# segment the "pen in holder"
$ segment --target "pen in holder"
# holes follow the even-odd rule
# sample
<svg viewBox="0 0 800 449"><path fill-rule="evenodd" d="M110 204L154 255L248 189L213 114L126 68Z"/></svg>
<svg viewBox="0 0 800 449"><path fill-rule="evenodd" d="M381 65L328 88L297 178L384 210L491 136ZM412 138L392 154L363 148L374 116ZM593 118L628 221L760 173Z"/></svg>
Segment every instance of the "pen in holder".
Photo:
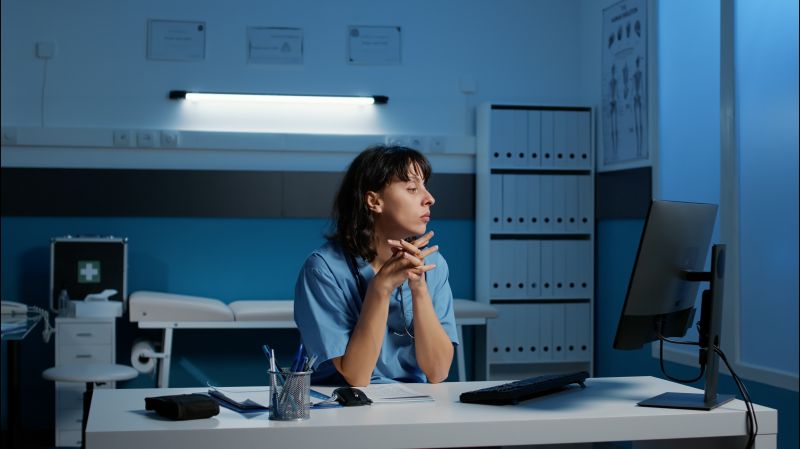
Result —
<svg viewBox="0 0 800 449"><path fill-rule="evenodd" d="M309 419L311 406L310 397L310 378L312 371L293 372L287 369L282 369L280 373L276 371L269 371L270 385L270 393L269 420L278 420L289 421ZM284 379L282 386L279 381L282 372Z"/></svg>

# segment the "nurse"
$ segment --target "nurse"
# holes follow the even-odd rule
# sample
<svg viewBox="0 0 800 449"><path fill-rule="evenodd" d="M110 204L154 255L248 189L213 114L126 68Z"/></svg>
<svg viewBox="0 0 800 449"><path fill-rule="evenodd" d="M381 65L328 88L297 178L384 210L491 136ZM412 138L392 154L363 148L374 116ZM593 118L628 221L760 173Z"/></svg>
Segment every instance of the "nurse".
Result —
<svg viewBox="0 0 800 449"><path fill-rule="evenodd" d="M404 382L442 382L447 378L458 339L454 319L452 294L448 280L448 268L436 245L431 245L433 231L426 232L435 200L425 185L432 172L429 162L421 153L409 148L394 146L374 146L364 151L353 160L346 173L335 200L333 215L334 228L326 244L311 253L300 270L295 289L294 316L308 354L318 356L312 379L313 384L365 386L371 383Z"/></svg>

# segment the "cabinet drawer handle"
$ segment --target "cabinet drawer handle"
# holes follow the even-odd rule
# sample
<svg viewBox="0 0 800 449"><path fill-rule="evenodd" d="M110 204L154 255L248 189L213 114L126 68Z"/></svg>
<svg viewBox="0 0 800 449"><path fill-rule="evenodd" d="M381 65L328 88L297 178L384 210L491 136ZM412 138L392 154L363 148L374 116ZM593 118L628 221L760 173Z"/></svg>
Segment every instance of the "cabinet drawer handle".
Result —
<svg viewBox="0 0 800 449"><path fill-rule="evenodd" d="M81 333L77 333L76 336L81 337L90 337L94 334L90 332L83 332Z"/></svg>
<svg viewBox="0 0 800 449"><path fill-rule="evenodd" d="M77 354L75 357L79 359L87 359L92 358L92 355L90 354Z"/></svg>

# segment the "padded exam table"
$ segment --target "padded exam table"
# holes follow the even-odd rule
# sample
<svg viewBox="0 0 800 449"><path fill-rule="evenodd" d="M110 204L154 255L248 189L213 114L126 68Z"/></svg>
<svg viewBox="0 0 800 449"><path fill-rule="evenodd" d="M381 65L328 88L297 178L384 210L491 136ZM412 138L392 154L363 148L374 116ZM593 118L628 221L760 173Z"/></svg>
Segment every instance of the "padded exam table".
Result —
<svg viewBox="0 0 800 449"><path fill-rule="evenodd" d="M140 329L163 329L161 352L152 354L158 361L158 387L165 388L169 386L169 379L173 331L179 329L287 329L296 328L293 316L293 300L247 300L235 301L227 304L217 299L149 291L137 291L130 295L128 304L130 321L137 322ZM462 344L457 345L458 378L461 382L466 381L463 344L463 325L486 325L488 319L497 317L497 311L491 305L463 299L454 299L454 312L459 340Z"/></svg>

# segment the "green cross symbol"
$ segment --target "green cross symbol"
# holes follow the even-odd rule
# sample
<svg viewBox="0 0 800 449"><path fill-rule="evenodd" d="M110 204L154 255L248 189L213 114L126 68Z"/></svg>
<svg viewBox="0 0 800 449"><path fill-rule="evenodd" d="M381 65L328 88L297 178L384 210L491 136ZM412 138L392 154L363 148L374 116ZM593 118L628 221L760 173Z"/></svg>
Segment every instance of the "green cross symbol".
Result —
<svg viewBox="0 0 800 449"><path fill-rule="evenodd" d="M93 260L91 261L78 261L78 283L99 283L101 280L101 274L100 269L101 265L100 261Z"/></svg>

